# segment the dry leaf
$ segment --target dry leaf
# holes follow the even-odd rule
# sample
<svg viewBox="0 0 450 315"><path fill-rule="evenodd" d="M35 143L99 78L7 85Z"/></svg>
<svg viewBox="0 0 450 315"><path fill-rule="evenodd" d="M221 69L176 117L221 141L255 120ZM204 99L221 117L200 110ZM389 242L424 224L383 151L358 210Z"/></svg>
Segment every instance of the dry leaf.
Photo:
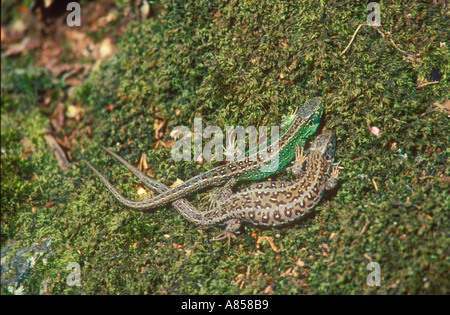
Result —
<svg viewBox="0 0 450 315"><path fill-rule="evenodd" d="M139 196L143 196L147 194L147 191L141 186L139 186L138 189L137 193Z"/></svg>
<svg viewBox="0 0 450 315"><path fill-rule="evenodd" d="M181 250L183 246L179 244L175 243L172 243L172 246L177 249L180 250Z"/></svg>
<svg viewBox="0 0 450 315"><path fill-rule="evenodd" d="M100 59L104 60L113 55L116 51L116 49L111 38L106 38L100 42L98 46L98 54Z"/></svg>
<svg viewBox="0 0 450 315"><path fill-rule="evenodd" d="M67 108L66 115L69 118L73 118L78 119L83 111L83 108L82 108L80 103L75 106L76 105L71 105Z"/></svg>
<svg viewBox="0 0 450 315"><path fill-rule="evenodd" d="M176 141L174 140L168 140L164 143L166 148L172 148L172 147Z"/></svg>
<svg viewBox="0 0 450 315"><path fill-rule="evenodd" d="M170 184L170 188L173 188L185 182L183 181L182 180L177 178L177 179L171 186Z"/></svg>
<svg viewBox="0 0 450 315"><path fill-rule="evenodd" d="M30 39L29 37L26 37L19 43L10 44L8 50L1 54L2 57L5 57L22 53L23 52L37 48L40 44L40 42L38 38L34 38Z"/></svg>
<svg viewBox="0 0 450 315"><path fill-rule="evenodd" d="M155 119L154 124L155 134L155 138L157 139L161 139L163 137L163 133L161 132L160 132L165 126L167 122L167 121L158 122L160 121L157 119Z"/></svg>
<svg viewBox="0 0 450 315"><path fill-rule="evenodd" d="M146 170L148 167L147 160L146 162L147 157L146 153L142 153L140 160L139 166L139 170L142 171L142 170Z"/></svg>
<svg viewBox="0 0 450 315"><path fill-rule="evenodd" d="M450 100L447 100L443 105L439 103L436 102L433 104L436 108L437 109L443 110L447 112L448 113L450 113Z"/></svg>
<svg viewBox="0 0 450 315"><path fill-rule="evenodd" d="M57 203L54 201L50 201L46 203L45 206L46 207L51 207L55 204Z"/></svg>

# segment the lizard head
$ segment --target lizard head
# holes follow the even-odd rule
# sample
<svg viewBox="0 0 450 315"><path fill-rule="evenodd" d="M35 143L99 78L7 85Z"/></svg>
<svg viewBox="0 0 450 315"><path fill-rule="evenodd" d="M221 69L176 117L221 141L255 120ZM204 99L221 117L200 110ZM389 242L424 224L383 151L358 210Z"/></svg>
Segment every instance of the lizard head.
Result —
<svg viewBox="0 0 450 315"><path fill-rule="evenodd" d="M335 148L335 143L336 139L334 135L331 131L328 130L316 137L310 148L310 151L317 151L321 154L326 156L327 160L331 160L334 158Z"/></svg>

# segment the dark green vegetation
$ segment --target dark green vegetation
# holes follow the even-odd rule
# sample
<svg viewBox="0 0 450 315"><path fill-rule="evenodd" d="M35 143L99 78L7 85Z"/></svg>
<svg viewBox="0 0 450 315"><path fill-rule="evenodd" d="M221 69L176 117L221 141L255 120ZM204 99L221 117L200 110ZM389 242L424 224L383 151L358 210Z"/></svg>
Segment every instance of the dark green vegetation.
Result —
<svg viewBox="0 0 450 315"><path fill-rule="evenodd" d="M450 180L448 155L450 127L448 114L435 108L434 103L444 104L449 97L449 13L438 4L416 1L380 1L383 36L374 27L362 26L345 55L341 55L358 26L367 20L366 2L348 1L169 1L159 5L156 17L142 22L131 22L119 45L121 51L89 76L78 88L73 104L81 102L85 115L80 127L92 124L92 138L85 136L74 140L73 163L67 172L62 172L43 138L49 114L39 110L42 92L61 89L60 83L26 57L2 59L1 147L2 245L12 236L18 241L16 249L51 236L54 255L47 264L36 264L36 272L24 282L30 292L37 293L43 280L50 279L50 293L130 294L204 294L307 293L448 294ZM307 99L320 95L325 106L323 125L337 134L337 160L341 161L340 186L327 196L306 220L283 230L262 230L247 225L229 250L225 242L210 242L222 229L200 230L168 206L149 213L132 212L117 205L107 190L79 160L89 158L128 198L137 198L137 182L97 146L102 143L136 165L144 151L156 179L170 185L178 178L185 180L210 168L211 163L173 162L169 149L160 146L156 150L155 119L167 122L161 141L170 140L170 131L177 125L193 126L193 117L202 116L204 126L273 125ZM367 265L370 261L379 262L381 269L381 287L371 287L366 284ZM81 288L66 286L69 261L81 264ZM440 83L417 88L429 80L432 69L439 69L442 76ZM282 252L276 253L265 239L257 245L258 235L272 238ZM382 130L378 137L370 132L372 125ZM287 172L281 172L274 180L288 178ZM34 147L31 153L23 154L30 146Z"/></svg>

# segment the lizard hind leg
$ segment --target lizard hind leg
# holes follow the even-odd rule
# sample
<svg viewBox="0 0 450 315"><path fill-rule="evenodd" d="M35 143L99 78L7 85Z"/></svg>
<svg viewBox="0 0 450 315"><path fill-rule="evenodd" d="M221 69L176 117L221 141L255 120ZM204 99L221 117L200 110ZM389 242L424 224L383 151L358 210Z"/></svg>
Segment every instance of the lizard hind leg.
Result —
<svg viewBox="0 0 450 315"><path fill-rule="evenodd" d="M235 239L237 237L236 234L238 234L241 226L241 221L237 219L231 219L227 221L226 222L226 227L224 231L210 240L215 241L226 239L228 240L228 248L230 248L231 240L231 239Z"/></svg>
<svg viewBox="0 0 450 315"><path fill-rule="evenodd" d="M325 188L326 190L330 190L336 187L338 183L339 174L339 170L338 166L340 162L333 164L332 169L330 176L325 184Z"/></svg>

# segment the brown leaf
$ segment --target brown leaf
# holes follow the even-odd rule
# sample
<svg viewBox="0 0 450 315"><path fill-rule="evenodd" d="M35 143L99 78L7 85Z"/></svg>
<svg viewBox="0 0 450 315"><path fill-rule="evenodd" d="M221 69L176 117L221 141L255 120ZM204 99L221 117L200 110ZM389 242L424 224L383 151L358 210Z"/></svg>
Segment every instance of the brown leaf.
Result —
<svg viewBox="0 0 450 315"><path fill-rule="evenodd" d="M161 139L163 137L163 133L159 131L161 131L164 128L167 123L167 121L161 121L160 123L158 119L155 119L154 123L155 133L155 138L157 139Z"/></svg>
<svg viewBox="0 0 450 315"><path fill-rule="evenodd" d="M444 104L442 106L441 104L436 102L433 104L437 109L447 111L445 112L450 113L450 100L446 100Z"/></svg>
<svg viewBox="0 0 450 315"><path fill-rule="evenodd" d="M54 201L48 201L45 205L45 207L51 207L55 204L57 203Z"/></svg>
<svg viewBox="0 0 450 315"><path fill-rule="evenodd" d="M175 243L171 244L173 245L173 247L179 250L181 250L183 246L179 244Z"/></svg>
<svg viewBox="0 0 450 315"><path fill-rule="evenodd" d="M40 46L40 42L38 38L32 38L26 37L19 43L15 43L10 45L8 50L0 55L3 57L5 57L18 54L25 52L29 50L32 50Z"/></svg>
<svg viewBox="0 0 450 315"><path fill-rule="evenodd" d="M64 125L65 119L65 105L62 103L60 103L55 109L53 112L51 117L50 120L54 128L57 132L61 130Z"/></svg>
<svg viewBox="0 0 450 315"><path fill-rule="evenodd" d="M271 295L274 293L274 284L271 284L265 288L262 292L262 294Z"/></svg>
<svg viewBox="0 0 450 315"><path fill-rule="evenodd" d="M146 153L142 153L140 160L139 166L139 170L141 171L147 169L148 167L147 161L147 157Z"/></svg>
<svg viewBox="0 0 450 315"><path fill-rule="evenodd" d="M176 140L167 140L165 143L165 147L168 148L170 148L174 145L175 141Z"/></svg>
<svg viewBox="0 0 450 315"><path fill-rule="evenodd" d="M155 149L158 149L160 146L165 147L166 147L165 143L163 141L159 140L157 140L155 145Z"/></svg>
<svg viewBox="0 0 450 315"><path fill-rule="evenodd" d="M98 57L103 60L104 60L116 53L116 49L113 43L112 39L107 37L100 42L97 47L98 53Z"/></svg>

